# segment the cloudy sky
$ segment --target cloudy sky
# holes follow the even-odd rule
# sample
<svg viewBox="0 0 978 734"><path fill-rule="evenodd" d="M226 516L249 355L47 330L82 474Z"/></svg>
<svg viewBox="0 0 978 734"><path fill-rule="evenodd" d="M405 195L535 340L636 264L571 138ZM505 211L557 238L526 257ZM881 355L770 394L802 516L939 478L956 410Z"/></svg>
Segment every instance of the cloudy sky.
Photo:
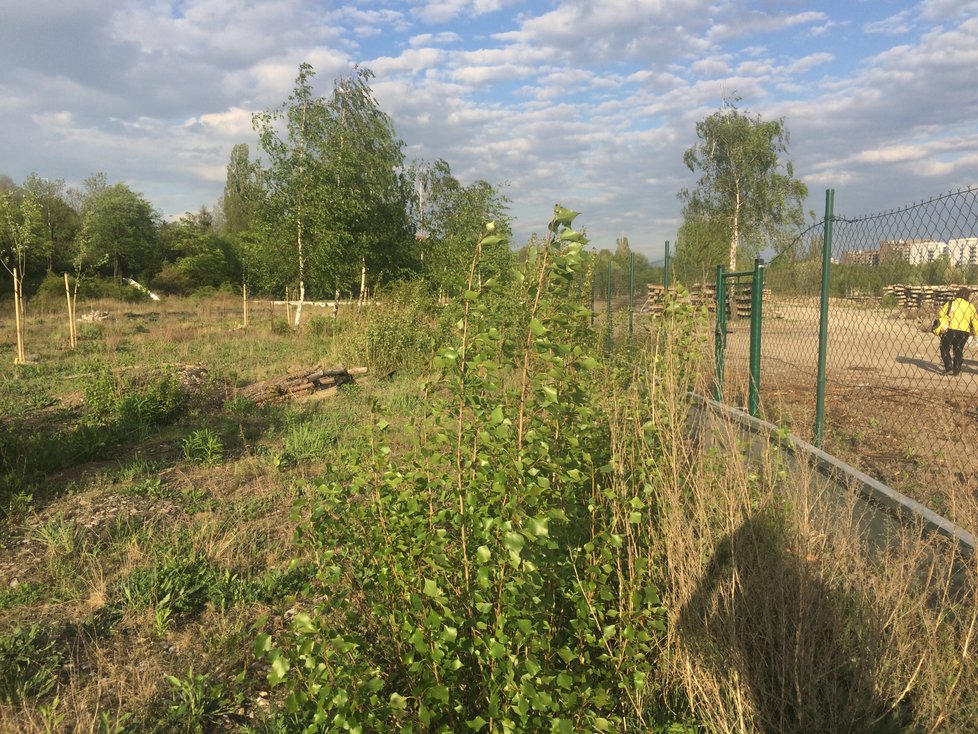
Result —
<svg viewBox="0 0 978 734"><path fill-rule="evenodd" d="M665 240L674 241L681 214L676 192L695 181L682 162L683 151L695 142L695 123L719 108L725 97L740 96L739 106L768 119L783 117L791 134L790 159L811 192L807 208L822 212L825 188L836 188L836 212L852 216L887 210L978 181L978 0L355 0L0 0L0 172L20 183L30 172L76 185L96 171L143 194L169 219L214 203L221 197L231 146L242 141L257 149L250 116L287 99L301 61L312 63L320 95L357 63L373 70L375 94L403 140L408 159L446 159L464 184L480 178L501 186L512 202L517 244L544 228L556 201L579 211L594 245L611 247L620 233L653 259L661 257Z"/></svg>

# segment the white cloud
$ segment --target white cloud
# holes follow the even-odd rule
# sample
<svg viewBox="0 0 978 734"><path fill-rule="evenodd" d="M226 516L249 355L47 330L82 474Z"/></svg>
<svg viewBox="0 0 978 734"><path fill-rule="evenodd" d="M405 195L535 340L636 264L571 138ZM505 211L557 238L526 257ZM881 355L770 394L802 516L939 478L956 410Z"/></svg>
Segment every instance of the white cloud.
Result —
<svg viewBox="0 0 978 734"><path fill-rule="evenodd" d="M462 41L462 37L458 33L447 31L439 33L426 33L415 35L409 38L409 44L413 47L424 47L434 45L449 45L456 44Z"/></svg>
<svg viewBox="0 0 978 734"><path fill-rule="evenodd" d="M830 62L836 58L833 54L826 52L818 52L800 58L792 62L785 67L785 72L790 75L797 74L802 74L812 69Z"/></svg>
<svg viewBox="0 0 978 734"><path fill-rule="evenodd" d="M189 119L184 123L184 127L191 128L198 125L206 129L207 133L218 135L223 139L238 140L243 140L247 138L253 133L252 118L255 111L244 109L236 106L217 113L208 113Z"/></svg>
<svg viewBox="0 0 978 734"><path fill-rule="evenodd" d="M759 34L768 34L782 31L799 26L820 24L826 21L827 17L825 13L813 11L793 14L785 13L769 13L742 7L736 15L727 22L714 24L709 33L710 39L716 42L739 38L749 37Z"/></svg>
<svg viewBox="0 0 978 734"><path fill-rule="evenodd" d="M913 28L913 15L908 9L896 14L875 22L867 23L863 25L863 32L872 34L877 33L885 35L900 35L908 33Z"/></svg>
<svg viewBox="0 0 978 734"><path fill-rule="evenodd" d="M931 21L953 20L978 14L978 1L974 0L923 0L920 4L920 14L922 18Z"/></svg>
<svg viewBox="0 0 978 734"><path fill-rule="evenodd" d="M194 210L220 196L229 149L236 142L255 144L250 113L282 104L293 87L299 62L313 63L317 93L323 94L357 62L374 70L373 89L412 156L447 159L459 178L507 182L519 237L535 227L541 232L556 199L579 210L599 246L626 227L633 246L651 248L674 236L678 214L675 192L692 181L681 154L695 139L695 124L731 95L740 95L741 105L770 119L784 116L792 134L790 156L809 186L848 186L847 201L863 196L868 204L925 185L906 201L978 175L978 96L969 93L978 61L978 3L959 0L857 4L816 12L794 12L801 7L758 0L352 0L325 5L317 0L251 0L245 5L220 0L75 0L69 3L0 1L4 6L0 35L0 131L0 173L20 179L32 171L77 182L97 169L130 182L168 212ZM899 46L886 33L899 29Z"/></svg>

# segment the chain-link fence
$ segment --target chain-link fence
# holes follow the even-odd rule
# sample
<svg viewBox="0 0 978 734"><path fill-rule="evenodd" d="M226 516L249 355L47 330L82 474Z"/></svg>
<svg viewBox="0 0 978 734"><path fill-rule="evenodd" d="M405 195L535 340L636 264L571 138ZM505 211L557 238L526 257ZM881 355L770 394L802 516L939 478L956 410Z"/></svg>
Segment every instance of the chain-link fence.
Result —
<svg viewBox="0 0 978 734"><path fill-rule="evenodd" d="M596 256L592 262L590 272L592 300L592 310L595 325L602 330L608 350L613 343L623 339L632 340L639 325L637 320L640 315L649 313L661 308L663 300L667 258L653 261L630 252L611 254L604 250Z"/></svg>
<svg viewBox="0 0 978 734"><path fill-rule="evenodd" d="M945 339L950 371L945 370L940 337L931 332L932 322L963 286L976 289L966 300L978 304L978 188L968 188L877 215L850 217L833 214L833 195L826 195L826 217L770 258L763 271L760 371L761 409L765 416L875 477L912 496L952 519L974 511L978 481L978 351L973 340L964 343L959 375L955 373L953 340ZM749 280L732 279L733 293L724 352L723 397L727 403L747 406L750 355Z"/></svg>

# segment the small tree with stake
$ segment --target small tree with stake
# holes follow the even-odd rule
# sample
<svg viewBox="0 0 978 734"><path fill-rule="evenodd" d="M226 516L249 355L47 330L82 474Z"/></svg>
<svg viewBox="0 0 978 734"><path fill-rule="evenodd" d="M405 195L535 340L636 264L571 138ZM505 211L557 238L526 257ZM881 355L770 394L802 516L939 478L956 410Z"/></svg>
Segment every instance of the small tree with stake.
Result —
<svg viewBox="0 0 978 734"><path fill-rule="evenodd" d="M41 209L35 197L31 195L25 196L16 204L9 195L0 192L0 241L3 247L2 265L13 277L17 350L16 363L21 364L26 362L24 335L23 282L29 253L43 241L43 222Z"/></svg>

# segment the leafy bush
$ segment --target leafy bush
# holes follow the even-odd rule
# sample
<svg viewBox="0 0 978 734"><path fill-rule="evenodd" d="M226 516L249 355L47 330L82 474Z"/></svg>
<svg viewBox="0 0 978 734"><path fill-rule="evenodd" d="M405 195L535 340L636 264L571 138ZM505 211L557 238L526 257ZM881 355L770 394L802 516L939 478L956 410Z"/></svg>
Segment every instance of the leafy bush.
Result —
<svg viewBox="0 0 978 734"><path fill-rule="evenodd" d="M377 423L372 457L350 456L309 499L310 522L300 529L300 540L317 551L323 598L310 613L300 611L284 636L259 635L255 650L270 663L269 682L285 688L285 717L298 727L327 726L375 731L615 731L652 728L643 703L656 676L656 650L665 622L648 553L648 535L639 532L651 505L644 483L613 482L610 426L601 388L615 381L588 350L589 312L569 295L581 261L581 235L568 228L574 214L558 208L548 245L531 252L515 296L526 311L522 337L505 339L493 315L507 311L484 307L492 282L467 292L454 345L440 351L434 365L442 371L430 412L409 454L396 464L384 442L385 421Z"/></svg>
<svg viewBox="0 0 978 734"><path fill-rule="evenodd" d="M438 310L437 302L421 281L398 283L386 289L378 303L374 304L369 312L365 333L367 362L372 368L380 370L402 368L408 365L427 364L434 352L437 339L437 321L433 316Z"/></svg>
<svg viewBox="0 0 978 734"><path fill-rule="evenodd" d="M185 412L188 400L187 393L176 377L169 375L124 379L103 366L97 364L82 386L89 422L95 425L128 432L138 428L170 424Z"/></svg>

